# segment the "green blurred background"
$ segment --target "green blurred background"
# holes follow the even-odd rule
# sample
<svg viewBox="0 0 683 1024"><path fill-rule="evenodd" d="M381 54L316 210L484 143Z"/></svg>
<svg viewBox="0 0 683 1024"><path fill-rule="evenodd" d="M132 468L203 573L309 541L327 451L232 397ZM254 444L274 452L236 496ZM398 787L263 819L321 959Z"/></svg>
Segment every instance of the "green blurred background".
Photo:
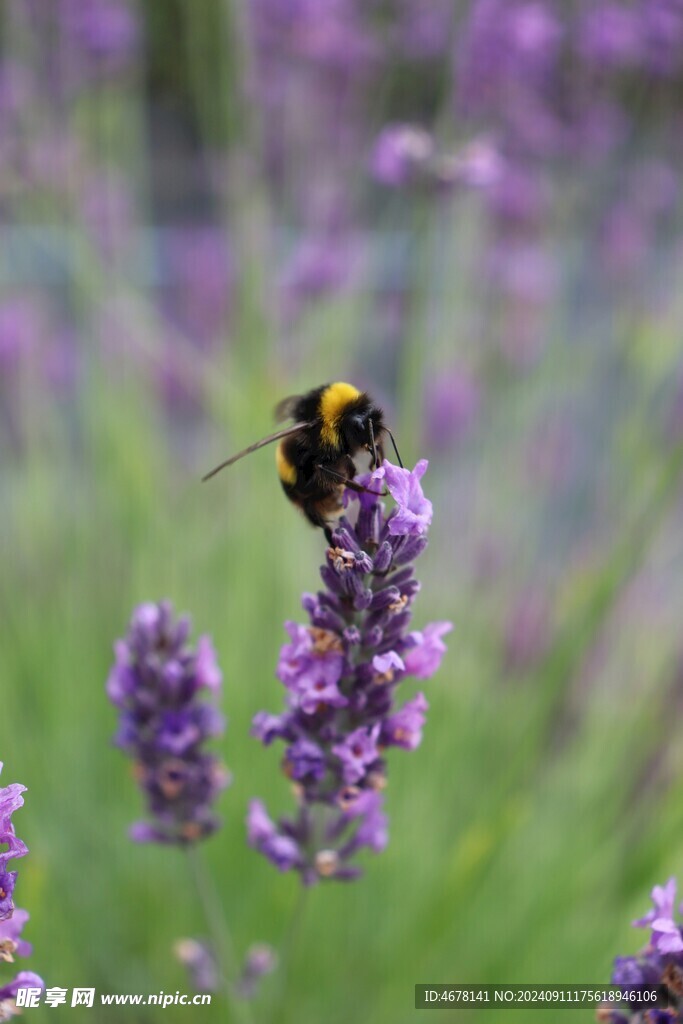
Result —
<svg viewBox="0 0 683 1024"><path fill-rule="evenodd" d="M171 947L179 936L207 934L185 858L173 849L133 846L126 834L142 805L126 761L111 744L116 715L103 694L115 637L122 636L135 603L167 597L216 641L230 727L219 747L235 778L219 801L225 827L204 848L240 953L255 940L280 944L297 902L298 878L280 874L245 845L247 800L257 794L277 813L292 803L276 752L248 737L257 710L279 711L284 694L274 674L285 619L299 617L300 592L316 588L325 542L283 500L268 449L204 486L199 479L213 464L269 431L276 401L329 380L353 380L383 403L407 464L426 456L434 519L414 621L453 620L442 670L426 685L431 711L421 748L389 758L390 843L352 886L325 884L309 892L283 995L276 975L252 1005L253 1021L411 1022L415 982L603 982L614 958L643 944L629 922L646 909L649 890L678 870L683 853L679 715L683 701L682 618L683 322L677 158L683 28L671 20L667 66L630 49L604 19L600 64L581 5L467 3L168 0L150 5L108 0L4 0L0 68L0 399L2 606L0 755L4 782L22 781L29 791L15 822L31 853L18 867L17 904L30 910L31 968L51 986L94 986L102 993L189 990ZM42 1009L27 1011L36 1021L92 1013L99 1020L188 1021L191 1009ZM194 1013L206 1023L229 1019L219 997ZM412 125L406 138L380 135L396 123Z"/></svg>

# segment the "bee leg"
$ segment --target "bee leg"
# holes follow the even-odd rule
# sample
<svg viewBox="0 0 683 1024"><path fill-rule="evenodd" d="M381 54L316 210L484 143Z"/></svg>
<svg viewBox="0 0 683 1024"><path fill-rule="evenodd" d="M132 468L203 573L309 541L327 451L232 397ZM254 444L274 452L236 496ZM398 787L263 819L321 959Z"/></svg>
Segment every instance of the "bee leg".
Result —
<svg viewBox="0 0 683 1024"><path fill-rule="evenodd" d="M384 491L379 492L372 490L341 474L325 466L318 464L315 468L343 484L345 487L358 493L365 493L383 497L387 496L388 492Z"/></svg>
<svg viewBox="0 0 683 1024"><path fill-rule="evenodd" d="M378 492L368 488L352 480L347 480L344 485L349 489L357 493L364 493L381 497L385 497L390 493L386 490Z"/></svg>

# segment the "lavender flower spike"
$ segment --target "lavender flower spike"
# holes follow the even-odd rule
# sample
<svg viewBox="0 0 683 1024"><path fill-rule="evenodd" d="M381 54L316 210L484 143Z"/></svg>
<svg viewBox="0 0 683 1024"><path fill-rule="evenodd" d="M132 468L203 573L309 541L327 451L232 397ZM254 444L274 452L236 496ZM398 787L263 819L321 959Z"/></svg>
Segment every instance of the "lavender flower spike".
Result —
<svg viewBox="0 0 683 1024"><path fill-rule="evenodd" d="M670 878L665 886L654 886L651 895L654 906L644 916L633 922L635 927L646 927L650 929L649 943L635 956L619 957L615 959L611 980L612 984L625 986L637 995L639 989L666 986L669 996L669 1004L666 1008L648 1007L642 999L635 998L626 1000L619 1005L602 1006L597 1010L596 1019L604 1024L683 1024L683 922L676 920L676 879Z"/></svg>
<svg viewBox="0 0 683 1024"><path fill-rule="evenodd" d="M12 784L6 787L0 787L0 867L0 962L13 963L16 956L23 957L30 955L32 946L21 938L23 928L30 915L24 910L15 909L12 897L16 881L17 871L7 872L8 861L25 855L28 851L24 843L17 838L11 818L14 812L23 805L24 785ZM16 997L19 989L26 988L42 989L45 985L39 976L30 972L20 972L12 981L0 986L0 1022L8 1020L18 1014Z"/></svg>
<svg viewBox="0 0 683 1024"><path fill-rule="evenodd" d="M282 871L297 870L306 885L325 879L350 880L362 873L354 857L365 846L379 853L389 841L382 792L386 779L385 750L391 746L413 751L420 743L428 705L421 691L403 700L398 695L406 678L428 679L438 668L446 648L441 637L453 627L447 622L432 623L419 631L410 631L411 605L420 588L411 565L425 547L433 509L420 484L428 463L423 459L412 471L384 462L365 482L372 493L347 492L347 504L355 519L340 519L320 573L325 587L316 594L305 594L302 603L310 624L285 623L291 640L282 647L276 674L287 690L286 709L279 717L261 711L254 719L252 734L267 746L278 739L287 744L281 767L293 783L299 804L296 816L273 822L260 799L251 802L248 818L248 841ZM396 504L389 513L375 495L385 487Z"/></svg>
<svg viewBox="0 0 683 1024"><path fill-rule="evenodd" d="M147 808L152 820L137 822L131 827L131 836L135 841L190 844L211 834L219 827L219 820L212 810L213 801L229 781L228 773L216 757L204 750L205 741L224 732L224 721L213 700L219 692L222 679L210 638L201 636L194 649L187 643L191 625L187 617L174 618L170 602L142 604L134 611L126 638L115 643L115 662L107 682L107 695L120 712L119 727L114 743L135 760L136 775L146 797ZM209 691L210 701L199 700L202 690Z"/></svg>

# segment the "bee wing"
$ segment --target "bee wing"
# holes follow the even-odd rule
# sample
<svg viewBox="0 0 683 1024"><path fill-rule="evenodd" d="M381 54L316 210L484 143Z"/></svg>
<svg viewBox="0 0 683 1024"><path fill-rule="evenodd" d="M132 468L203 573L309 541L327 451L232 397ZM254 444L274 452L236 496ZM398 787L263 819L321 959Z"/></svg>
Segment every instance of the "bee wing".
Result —
<svg viewBox="0 0 683 1024"><path fill-rule="evenodd" d="M294 395L283 399L275 406L274 413L275 422L281 422L286 419L293 417L296 407L300 401L302 396Z"/></svg>
<svg viewBox="0 0 683 1024"><path fill-rule="evenodd" d="M203 477L201 481L206 481L213 477L221 470L231 465L240 459L266 445L291 435L310 425L305 422L300 422L287 428L274 433L254 443L238 453L218 465Z"/></svg>

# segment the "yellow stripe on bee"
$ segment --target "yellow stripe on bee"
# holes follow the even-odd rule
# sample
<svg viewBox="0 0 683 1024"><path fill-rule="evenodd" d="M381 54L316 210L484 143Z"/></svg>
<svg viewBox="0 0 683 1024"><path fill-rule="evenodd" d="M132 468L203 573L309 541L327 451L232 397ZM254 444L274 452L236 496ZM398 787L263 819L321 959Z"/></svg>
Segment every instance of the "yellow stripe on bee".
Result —
<svg viewBox="0 0 683 1024"><path fill-rule="evenodd" d="M283 444L281 441L276 448L276 463L278 475L281 481L290 485L295 485L297 478L297 473L296 468L287 458L283 450Z"/></svg>
<svg viewBox="0 0 683 1024"><path fill-rule="evenodd" d="M329 385L322 394L320 400L320 414L322 422L321 431L321 441L331 447L337 447L340 440L339 429L339 423L349 404L357 399L361 393L353 386L347 383L337 382Z"/></svg>

